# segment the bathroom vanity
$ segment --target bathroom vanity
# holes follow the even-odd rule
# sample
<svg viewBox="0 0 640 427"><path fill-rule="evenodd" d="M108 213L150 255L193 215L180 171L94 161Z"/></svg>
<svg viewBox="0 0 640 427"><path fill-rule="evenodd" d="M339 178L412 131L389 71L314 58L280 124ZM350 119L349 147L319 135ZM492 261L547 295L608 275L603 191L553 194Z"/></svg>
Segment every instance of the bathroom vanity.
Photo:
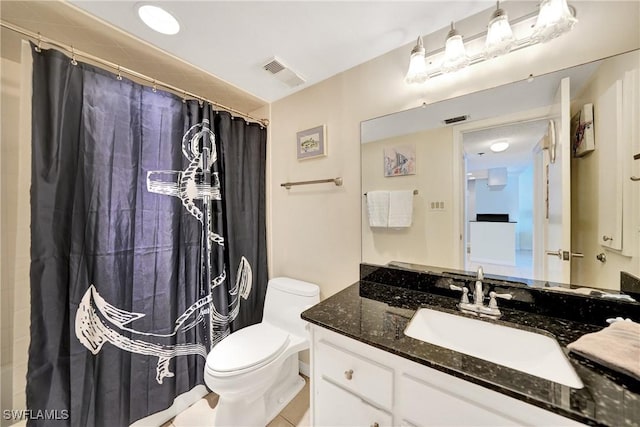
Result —
<svg viewBox="0 0 640 427"><path fill-rule="evenodd" d="M304 312L301 316L310 323L311 342L311 414L314 425L420 426L447 425L499 426L515 425L566 426L589 425L640 426L640 384L636 380L568 352L565 346L586 333L598 331L607 326L606 318L620 316L640 320L640 304L533 289L526 285L491 279L485 279L485 295L491 290L513 293L513 300L499 302L502 315L499 319L481 319L458 311L459 292L451 291L449 286L469 286L474 278L450 272L427 272L362 264L360 281ZM404 333L418 309L425 307L456 316L472 318L474 322L486 322L489 327L496 324L539 333L554 338L584 386L567 385L408 336Z"/></svg>

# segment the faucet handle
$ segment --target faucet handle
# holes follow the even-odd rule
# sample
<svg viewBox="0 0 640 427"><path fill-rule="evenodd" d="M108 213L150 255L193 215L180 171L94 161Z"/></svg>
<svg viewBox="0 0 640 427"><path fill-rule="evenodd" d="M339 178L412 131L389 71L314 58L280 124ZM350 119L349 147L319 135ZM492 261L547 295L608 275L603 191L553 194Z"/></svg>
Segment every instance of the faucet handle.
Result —
<svg viewBox="0 0 640 427"><path fill-rule="evenodd" d="M469 290L465 287L461 287L452 284L449 286L451 290L460 291L462 292L462 296L460 302L463 303L467 304L469 303L468 294Z"/></svg>
<svg viewBox="0 0 640 427"><path fill-rule="evenodd" d="M498 308L497 302L496 298L500 298L508 300L511 300L513 297L513 295L508 293L504 294L497 294L496 292L492 291L489 293L490 299L488 307L491 308Z"/></svg>

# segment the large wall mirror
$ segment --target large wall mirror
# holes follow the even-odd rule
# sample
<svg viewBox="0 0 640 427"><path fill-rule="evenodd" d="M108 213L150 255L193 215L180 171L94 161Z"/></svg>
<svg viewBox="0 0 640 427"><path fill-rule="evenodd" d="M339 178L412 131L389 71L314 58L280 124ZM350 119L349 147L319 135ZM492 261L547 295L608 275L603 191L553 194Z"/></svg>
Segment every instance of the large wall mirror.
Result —
<svg viewBox="0 0 640 427"><path fill-rule="evenodd" d="M488 274L619 290L621 270L640 277L640 182L633 179L640 176L640 143L640 51L634 51L467 95L364 121L361 128L362 190L362 261L384 265L392 261L472 271L481 265Z"/></svg>

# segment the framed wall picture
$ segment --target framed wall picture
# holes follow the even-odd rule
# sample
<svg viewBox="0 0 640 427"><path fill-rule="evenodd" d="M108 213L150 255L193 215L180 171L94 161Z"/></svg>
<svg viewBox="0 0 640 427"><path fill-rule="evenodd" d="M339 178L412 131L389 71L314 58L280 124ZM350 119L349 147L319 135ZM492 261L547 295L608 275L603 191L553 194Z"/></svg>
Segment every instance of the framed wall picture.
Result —
<svg viewBox="0 0 640 427"><path fill-rule="evenodd" d="M304 131L297 132L296 144L297 148L297 160L303 160L324 156L326 156L327 152L326 129L325 125L321 125Z"/></svg>
<svg viewBox="0 0 640 427"><path fill-rule="evenodd" d="M387 177L410 175L415 174L415 145L409 145L407 146L385 147L383 151L384 163L384 176Z"/></svg>

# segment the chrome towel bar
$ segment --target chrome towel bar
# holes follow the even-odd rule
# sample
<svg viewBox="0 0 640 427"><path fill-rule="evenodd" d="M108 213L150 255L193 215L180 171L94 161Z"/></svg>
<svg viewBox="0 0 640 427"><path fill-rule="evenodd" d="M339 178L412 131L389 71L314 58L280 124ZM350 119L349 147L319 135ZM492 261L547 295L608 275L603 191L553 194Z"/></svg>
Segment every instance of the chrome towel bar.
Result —
<svg viewBox="0 0 640 427"><path fill-rule="evenodd" d="M419 193L420 192L416 189L413 190L413 195L418 195ZM367 193L364 193L364 196L367 196Z"/></svg>
<svg viewBox="0 0 640 427"><path fill-rule="evenodd" d="M288 191L292 186L313 184L326 183L334 182L333 183L337 186L341 186L343 185L343 181L341 177L336 178L317 180L306 181L294 182L289 182L280 184L282 188L283 187L285 187Z"/></svg>

